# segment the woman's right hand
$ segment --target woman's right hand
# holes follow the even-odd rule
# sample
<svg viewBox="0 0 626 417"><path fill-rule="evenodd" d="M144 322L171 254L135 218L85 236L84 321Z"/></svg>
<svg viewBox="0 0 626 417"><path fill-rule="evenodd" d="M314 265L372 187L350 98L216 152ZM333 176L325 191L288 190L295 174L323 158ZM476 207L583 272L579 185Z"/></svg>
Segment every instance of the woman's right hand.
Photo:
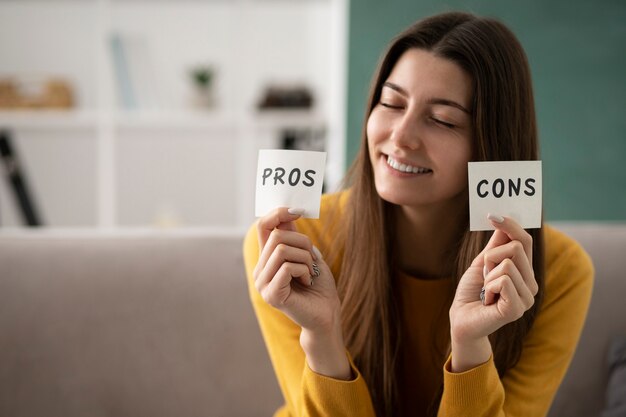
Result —
<svg viewBox="0 0 626 417"><path fill-rule="evenodd" d="M333 275L318 250L312 244L308 237L297 232L293 222L300 217L300 213L292 214L285 208L278 208L258 220L258 235L261 252L254 274L256 288L266 302L281 311L302 328L300 343L304 351L309 368L319 374L338 379L348 380L354 377L346 354L341 327L340 303Z"/></svg>
<svg viewBox="0 0 626 417"><path fill-rule="evenodd" d="M336 326L339 325L340 304L333 275L317 250L306 235L298 233L293 222L301 216L295 209L298 214L290 214L287 208L277 208L259 220L257 225L260 250L260 256L254 271L255 285L261 296L267 303L280 310L305 330L318 334L328 334L336 330Z"/></svg>

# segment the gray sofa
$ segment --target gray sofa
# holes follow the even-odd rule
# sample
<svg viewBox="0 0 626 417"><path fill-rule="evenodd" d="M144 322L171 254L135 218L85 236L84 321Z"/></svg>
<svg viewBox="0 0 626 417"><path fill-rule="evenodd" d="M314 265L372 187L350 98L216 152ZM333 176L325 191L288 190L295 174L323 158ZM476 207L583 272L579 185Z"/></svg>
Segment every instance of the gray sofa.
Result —
<svg viewBox="0 0 626 417"><path fill-rule="evenodd" d="M270 416L282 401L249 301L244 276L241 251L242 234L198 229L185 231L122 231L118 232L64 231L0 232L0 416L24 417L29 416L65 417L88 416ZM610 338L626 334L626 252L626 225L559 225L561 229L577 238L592 255L597 273L591 308L579 347L571 367L555 400L550 416L577 417L600 416L609 372L605 362Z"/></svg>

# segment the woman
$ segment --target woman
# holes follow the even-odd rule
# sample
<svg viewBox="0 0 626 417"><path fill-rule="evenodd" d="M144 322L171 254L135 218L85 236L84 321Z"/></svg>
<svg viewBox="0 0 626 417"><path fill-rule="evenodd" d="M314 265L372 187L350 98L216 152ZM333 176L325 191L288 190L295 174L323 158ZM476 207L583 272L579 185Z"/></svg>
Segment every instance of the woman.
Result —
<svg viewBox="0 0 626 417"><path fill-rule="evenodd" d="M500 22L461 13L447 13L420 21L398 36L391 44L373 80L360 151L349 175L347 191L323 197L320 220L300 219L301 209L279 208L259 220L246 237L244 252L252 301L286 402L275 416L545 416L573 355L590 299L593 271L589 258L575 241L547 226L526 231L512 219L493 214L489 216L495 232L468 232L467 162L472 161L538 159L537 136L530 74L525 54L513 34Z"/></svg>

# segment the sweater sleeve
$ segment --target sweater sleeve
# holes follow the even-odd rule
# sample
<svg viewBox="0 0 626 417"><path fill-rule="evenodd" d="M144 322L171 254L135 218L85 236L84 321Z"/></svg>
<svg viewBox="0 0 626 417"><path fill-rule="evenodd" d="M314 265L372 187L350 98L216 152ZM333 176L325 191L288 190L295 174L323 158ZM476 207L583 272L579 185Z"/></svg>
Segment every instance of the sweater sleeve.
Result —
<svg viewBox="0 0 626 417"><path fill-rule="evenodd" d="M348 357L355 379L348 381L339 380L320 375L311 370L306 363L305 356L299 342L301 328L280 311L266 303L256 289L254 282L253 271L259 256L259 248L255 223L250 229L244 241L244 257L250 298L260 326L277 379L285 401L286 415L294 417L333 416L356 416L375 417L369 392L365 382L349 355Z"/></svg>
<svg viewBox="0 0 626 417"><path fill-rule="evenodd" d="M471 370L461 373L450 373L450 358L444 366L444 389L438 416L445 417L473 415L489 417L546 416L554 396L566 372L575 351L586 316L591 297L594 271L590 258L576 242L560 234L555 236L556 246L562 251L546 268L545 297L539 313L530 332L525 339L520 360L515 367L507 371L503 378L499 378L493 359Z"/></svg>

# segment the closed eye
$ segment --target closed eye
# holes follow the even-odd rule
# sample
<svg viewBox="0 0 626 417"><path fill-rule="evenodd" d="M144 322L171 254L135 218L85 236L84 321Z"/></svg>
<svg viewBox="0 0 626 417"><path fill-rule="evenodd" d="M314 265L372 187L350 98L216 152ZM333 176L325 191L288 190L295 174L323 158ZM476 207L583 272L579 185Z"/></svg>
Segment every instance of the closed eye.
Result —
<svg viewBox="0 0 626 417"><path fill-rule="evenodd" d="M452 129L456 127L455 125L441 120L433 117L431 117L431 121L432 120L436 123L446 128Z"/></svg>
<svg viewBox="0 0 626 417"><path fill-rule="evenodd" d="M379 102L381 106L392 109L402 109L402 106L397 106L387 103L380 101L382 102Z"/></svg>

